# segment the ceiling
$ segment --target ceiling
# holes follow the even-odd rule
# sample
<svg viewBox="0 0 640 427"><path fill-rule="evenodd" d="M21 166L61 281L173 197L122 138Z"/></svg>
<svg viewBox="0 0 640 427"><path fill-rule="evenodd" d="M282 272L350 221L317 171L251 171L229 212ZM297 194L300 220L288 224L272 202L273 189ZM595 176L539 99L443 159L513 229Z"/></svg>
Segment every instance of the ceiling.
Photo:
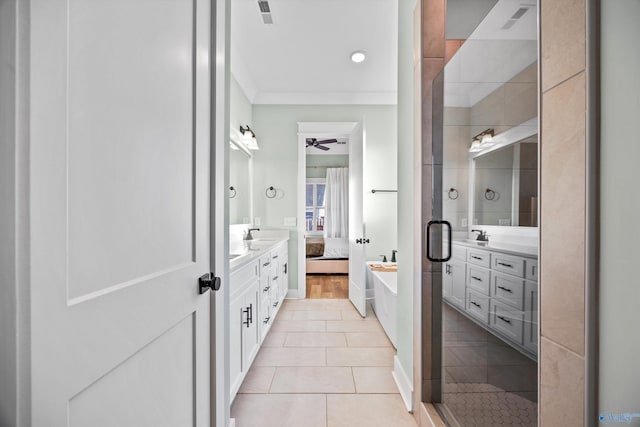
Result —
<svg viewBox="0 0 640 427"><path fill-rule="evenodd" d="M444 102L447 107L471 107L536 61L538 52L536 0L529 0L525 3L520 0L499 0L470 35L457 52L446 65L444 77L445 89ZM508 28L502 28L520 8L527 8L526 12Z"/></svg>
<svg viewBox="0 0 640 427"><path fill-rule="evenodd" d="M255 104L395 104L397 97L397 0L268 0L273 23L264 25L257 0L232 0L231 5L231 71L251 102ZM357 50L366 51L367 59L358 65L350 60L350 54Z"/></svg>

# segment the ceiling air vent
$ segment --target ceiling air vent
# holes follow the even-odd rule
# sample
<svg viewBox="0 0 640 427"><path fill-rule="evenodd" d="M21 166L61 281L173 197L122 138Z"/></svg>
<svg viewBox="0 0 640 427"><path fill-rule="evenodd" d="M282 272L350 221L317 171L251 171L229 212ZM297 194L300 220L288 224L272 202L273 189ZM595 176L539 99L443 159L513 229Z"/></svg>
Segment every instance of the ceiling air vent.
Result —
<svg viewBox="0 0 640 427"><path fill-rule="evenodd" d="M529 9L528 7L520 7L512 16L501 28L501 29L506 30L510 29Z"/></svg>
<svg viewBox="0 0 640 427"><path fill-rule="evenodd" d="M268 1L264 0L259 0L258 3L263 21L264 24L273 24L273 19L271 13L270 7Z"/></svg>

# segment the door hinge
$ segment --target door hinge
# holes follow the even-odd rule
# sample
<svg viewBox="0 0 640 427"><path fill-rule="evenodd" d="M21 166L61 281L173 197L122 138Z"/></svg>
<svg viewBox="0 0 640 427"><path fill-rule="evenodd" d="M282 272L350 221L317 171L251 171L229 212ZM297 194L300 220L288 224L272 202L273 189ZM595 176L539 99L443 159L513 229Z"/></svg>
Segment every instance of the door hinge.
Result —
<svg viewBox="0 0 640 427"><path fill-rule="evenodd" d="M216 276L212 273L207 273L203 275L198 279L199 289L199 293L202 294L206 292L206 291L210 289L214 291L218 291L221 286L221 278Z"/></svg>

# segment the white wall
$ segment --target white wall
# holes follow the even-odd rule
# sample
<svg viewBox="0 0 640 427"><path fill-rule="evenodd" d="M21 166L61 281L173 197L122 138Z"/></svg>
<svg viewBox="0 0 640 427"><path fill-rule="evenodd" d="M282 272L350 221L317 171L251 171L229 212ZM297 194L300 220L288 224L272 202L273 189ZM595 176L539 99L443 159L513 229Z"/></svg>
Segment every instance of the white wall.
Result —
<svg viewBox="0 0 640 427"><path fill-rule="evenodd" d="M399 64L398 69L398 129L397 133L398 143L397 171L398 181L398 251L397 348L397 356L402 368L410 379L413 378L413 299L414 273L419 272L420 266L414 266L414 210L417 201L421 200L420 195L415 192L421 190L414 185L414 176L417 172L414 167L414 98L413 93L414 65L413 56L414 34L414 23L413 16L416 0L399 0L398 26L399 30L398 41Z"/></svg>
<svg viewBox="0 0 640 427"><path fill-rule="evenodd" d="M397 189L396 156L397 149L396 106L388 106L274 105L253 105L253 121L261 150L254 153L254 216L260 218L262 228L288 228L291 232L289 247L291 267L289 288L297 288L297 258L292 254L297 254L297 231L295 227L284 227L284 217L296 217L298 203L305 203L297 199L298 150L305 147L298 147L297 122L358 122L365 119L366 137L364 176L364 218L367 236L372 241L367 247L367 259L376 259L377 254L388 253L397 246L397 221L396 194L371 194L371 188ZM271 199L265 198L264 191L269 185L278 188L278 197Z"/></svg>
<svg viewBox="0 0 640 427"><path fill-rule="evenodd" d="M232 73L230 80L230 92L229 105L230 107L229 116L231 132L239 131L240 124L245 128L248 124L253 130L252 119L252 105L236 79Z"/></svg>
<svg viewBox="0 0 640 427"><path fill-rule="evenodd" d="M600 286L599 411L614 413L640 413L640 340L637 330L640 320L637 258L640 233L636 219L640 210L638 161L640 154L636 125L640 116L640 81L636 73L640 66L640 51L636 45L640 37L640 2L636 0L601 1L601 147L600 160L601 164L600 275ZM635 418L630 425L640 427L640 418Z"/></svg>

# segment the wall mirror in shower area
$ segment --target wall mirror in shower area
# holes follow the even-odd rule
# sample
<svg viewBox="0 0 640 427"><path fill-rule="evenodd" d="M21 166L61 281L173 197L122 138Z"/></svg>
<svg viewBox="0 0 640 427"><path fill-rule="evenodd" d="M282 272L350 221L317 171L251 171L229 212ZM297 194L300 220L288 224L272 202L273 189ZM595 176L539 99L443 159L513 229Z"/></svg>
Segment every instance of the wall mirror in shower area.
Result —
<svg viewBox="0 0 640 427"><path fill-rule="evenodd" d="M520 141L503 146L487 152L478 153L473 159L471 167L471 185L473 196L470 200L470 210L474 225L511 226L537 227L538 223L537 213L538 209L538 146L537 133Z"/></svg>
<svg viewBox="0 0 640 427"><path fill-rule="evenodd" d="M445 68L433 82L434 99L443 100L433 107L433 142L442 141L442 189L433 196L434 213L441 207L443 219L452 225L451 238L442 239L442 259L451 254L440 270L432 273L435 300L439 301L437 318L441 323L441 336L433 339L434 359L440 361L432 374L435 379L431 393L441 415L453 426L537 426L538 280L537 276L538 148L538 51L537 28L538 4L534 1L524 3L518 0L447 0ZM475 241L474 229L490 230L489 241ZM439 148L433 148L434 156L439 154Z"/></svg>

